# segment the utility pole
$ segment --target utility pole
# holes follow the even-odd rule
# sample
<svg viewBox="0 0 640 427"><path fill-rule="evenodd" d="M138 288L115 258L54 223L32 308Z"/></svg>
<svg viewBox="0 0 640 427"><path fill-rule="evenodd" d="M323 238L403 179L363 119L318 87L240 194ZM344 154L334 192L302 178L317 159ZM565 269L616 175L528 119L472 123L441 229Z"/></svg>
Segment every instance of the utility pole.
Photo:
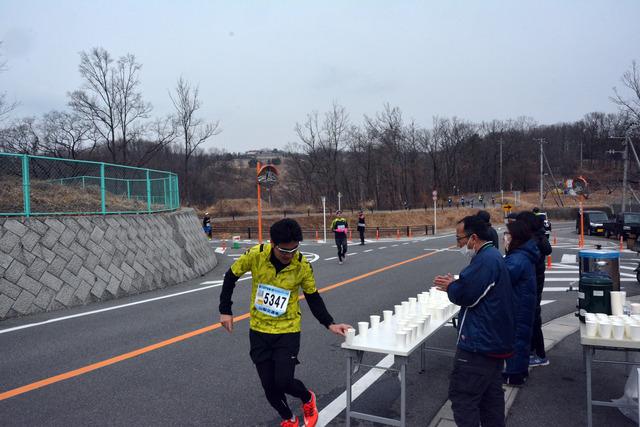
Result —
<svg viewBox="0 0 640 427"><path fill-rule="evenodd" d="M504 201L503 180L503 140L501 137L499 141L500 153L500 178L499 176L500 183L499 188L500 186L501 198L501 204L504 205Z"/></svg>
<svg viewBox="0 0 640 427"><path fill-rule="evenodd" d="M622 153L623 157L623 184L622 193L621 212L625 212L626 208L626 193L628 177L628 160L629 156L630 134L629 130L624 137L608 137L611 139L622 139L625 146L625 148L623 151L609 150L606 152L609 154Z"/></svg>
<svg viewBox="0 0 640 427"><path fill-rule="evenodd" d="M341 192L339 192L337 193L338 201L338 210L341 210L341 199L342 195Z"/></svg>
<svg viewBox="0 0 640 427"><path fill-rule="evenodd" d="M624 141L625 148L623 154L623 181L622 202L622 212L626 212L626 194L628 174L629 140L629 135L628 132Z"/></svg>
<svg viewBox="0 0 640 427"><path fill-rule="evenodd" d="M544 157L543 148L543 144L546 143L545 139L543 138L539 138L534 141L538 141L540 145L540 192L539 201L540 209L542 209L543 205L543 182L544 178L543 165Z"/></svg>

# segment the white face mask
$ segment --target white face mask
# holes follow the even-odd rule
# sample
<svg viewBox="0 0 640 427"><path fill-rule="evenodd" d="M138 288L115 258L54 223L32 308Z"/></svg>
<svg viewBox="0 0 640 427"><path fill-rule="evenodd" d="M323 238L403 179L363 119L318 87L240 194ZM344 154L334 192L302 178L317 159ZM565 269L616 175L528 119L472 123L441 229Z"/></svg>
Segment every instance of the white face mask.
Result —
<svg viewBox="0 0 640 427"><path fill-rule="evenodd" d="M507 235L504 235L503 237L503 241L505 253L509 250L509 246L511 241L511 237Z"/></svg>
<svg viewBox="0 0 640 427"><path fill-rule="evenodd" d="M471 249L469 249L467 244L466 244L461 248L459 249L460 253L466 257L470 259L475 255L475 251Z"/></svg>

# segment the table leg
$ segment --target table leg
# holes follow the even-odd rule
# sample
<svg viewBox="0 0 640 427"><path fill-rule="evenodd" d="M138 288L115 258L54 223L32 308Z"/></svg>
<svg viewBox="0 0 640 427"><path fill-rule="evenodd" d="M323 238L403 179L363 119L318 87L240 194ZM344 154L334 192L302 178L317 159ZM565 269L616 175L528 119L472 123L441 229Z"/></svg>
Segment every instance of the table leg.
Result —
<svg viewBox="0 0 640 427"><path fill-rule="evenodd" d="M347 370L346 393L346 408L345 413L346 423L346 427L350 427L351 423L350 422L351 403L352 393L352 358L350 353L347 358Z"/></svg>
<svg viewBox="0 0 640 427"><path fill-rule="evenodd" d="M592 351L591 347L587 346L583 346L583 353L585 361L586 381L587 407L587 427L593 427L592 412L592 380L591 376L592 374L591 370L592 358Z"/></svg>
<svg viewBox="0 0 640 427"><path fill-rule="evenodd" d="M401 427L406 427L406 358L403 358L402 362L400 366L401 386L401 414L400 423Z"/></svg>

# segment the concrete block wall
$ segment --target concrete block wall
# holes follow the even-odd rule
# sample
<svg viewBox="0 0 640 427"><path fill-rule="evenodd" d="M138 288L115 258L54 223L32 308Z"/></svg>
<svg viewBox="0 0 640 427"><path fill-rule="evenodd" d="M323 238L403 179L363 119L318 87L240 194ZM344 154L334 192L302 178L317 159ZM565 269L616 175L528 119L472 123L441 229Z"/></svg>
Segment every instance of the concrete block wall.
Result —
<svg viewBox="0 0 640 427"><path fill-rule="evenodd" d="M183 209L175 212L138 215L99 216L67 216L24 218L0 218L0 319L56 310L111 299L173 285L205 274L216 266L217 262L213 249L204 235L199 221L193 209Z"/></svg>

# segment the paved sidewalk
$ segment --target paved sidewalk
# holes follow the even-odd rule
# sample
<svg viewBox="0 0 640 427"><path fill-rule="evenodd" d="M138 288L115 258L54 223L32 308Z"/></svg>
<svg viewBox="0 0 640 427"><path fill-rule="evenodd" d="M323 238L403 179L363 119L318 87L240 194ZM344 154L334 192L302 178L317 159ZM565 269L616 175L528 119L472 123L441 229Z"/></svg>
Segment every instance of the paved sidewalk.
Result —
<svg viewBox="0 0 640 427"><path fill-rule="evenodd" d="M555 319L543 325L543 332L545 339L545 346L546 352L550 350L566 337L578 331L579 327L578 320L573 312ZM447 401L432 420L428 427L456 427L453 417L450 401ZM514 402L516 397L521 390L526 392L526 388L505 387L505 414L508 414L510 409ZM544 367L540 367L539 369L544 369Z"/></svg>

